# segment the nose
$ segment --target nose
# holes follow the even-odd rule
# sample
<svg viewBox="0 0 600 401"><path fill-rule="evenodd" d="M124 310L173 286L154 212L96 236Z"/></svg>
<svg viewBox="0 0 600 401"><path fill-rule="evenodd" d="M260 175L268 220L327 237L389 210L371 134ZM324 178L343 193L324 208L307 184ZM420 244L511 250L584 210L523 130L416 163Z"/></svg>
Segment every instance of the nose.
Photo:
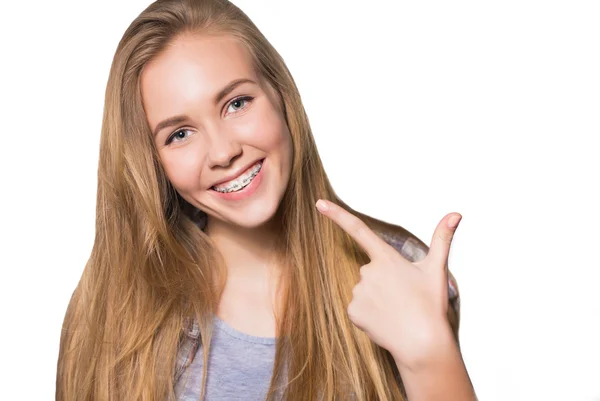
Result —
<svg viewBox="0 0 600 401"><path fill-rule="evenodd" d="M241 155L242 149L241 145L232 133L226 132L226 130L214 130L209 135L211 139L210 150L208 154L208 162L210 167L213 168L217 166L227 167Z"/></svg>

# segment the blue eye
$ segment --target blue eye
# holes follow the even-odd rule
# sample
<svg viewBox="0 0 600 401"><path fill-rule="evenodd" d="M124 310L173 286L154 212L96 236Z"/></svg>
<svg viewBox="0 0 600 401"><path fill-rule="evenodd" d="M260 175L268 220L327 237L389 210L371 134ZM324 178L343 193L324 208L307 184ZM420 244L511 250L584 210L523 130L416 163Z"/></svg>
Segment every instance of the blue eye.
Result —
<svg viewBox="0 0 600 401"><path fill-rule="evenodd" d="M233 100L229 103L227 110L233 105L239 104L241 103L245 105L247 103L252 100L253 100L253 98L249 96L242 96L244 97L240 97ZM246 107L241 105L239 106L235 106L239 108L235 110L234 111L234 112L241 109L245 108Z"/></svg>
<svg viewBox="0 0 600 401"><path fill-rule="evenodd" d="M166 144L169 144L174 141L177 142L183 141L183 140L187 139L188 135L186 135L186 132L190 132L190 130L188 129L182 129L175 131L167 140Z"/></svg>
<svg viewBox="0 0 600 401"><path fill-rule="evenodd" d="M165 144L168 145L172 142L181 142L186 141L189 135L185 133L191 132L191 130L183 128L185 129L180 129L176 131L170 136L167 139ZM243 96L232 100L228 105L228 110L230 106L238 107L232 112L237 112L237 111L245 108L247 103L253 100L254 98L250 96Z"/></svg>

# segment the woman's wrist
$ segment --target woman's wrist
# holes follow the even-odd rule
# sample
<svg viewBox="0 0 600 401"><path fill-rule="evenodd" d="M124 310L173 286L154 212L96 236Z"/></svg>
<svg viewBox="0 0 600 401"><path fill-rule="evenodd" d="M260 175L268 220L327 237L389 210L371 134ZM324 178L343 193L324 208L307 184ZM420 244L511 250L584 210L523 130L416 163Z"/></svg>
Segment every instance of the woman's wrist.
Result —
<svg viewBox="0 0 600 401"><path fill-rule="evenodd" d="M459 348L449 324L447 328L443 326L436 329L422 344L427 344L419 352L409 356L392 353L404 385L408 399L416 401L426 401L443 399L449 401L476 401L477 399Z"/></svg>
<svg viewBox="0 0 600 401"><path fill-rule="evenodd" d="M413 351L409 354L397 352L395 347L390 352L396 363L401 373L409 371L415 373L423 369L428 369L440 363L446 362L449 360L458 358L462 361L459 348L452 331L450 324L446 320L434 325L422 336L420 341L413 346Z"/></svg>

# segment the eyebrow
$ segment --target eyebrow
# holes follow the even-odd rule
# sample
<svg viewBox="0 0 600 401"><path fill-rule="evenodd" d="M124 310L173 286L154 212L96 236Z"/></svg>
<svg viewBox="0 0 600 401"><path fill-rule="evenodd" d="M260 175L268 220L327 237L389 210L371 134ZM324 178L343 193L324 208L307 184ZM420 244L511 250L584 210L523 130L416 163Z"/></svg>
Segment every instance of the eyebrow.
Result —
<svg viewBox="0 0 600 401"><path fill-rule="evenodd" d="M223 88L218 92L214 99L214 105L218 104L220 101L237 87L245 83L249 83L256 84L256 82L250 79L246 78L240 78L232 81ZM157 125L153 132L155 137L162 129L179 124L180 123L189 119L187 115L176 115L178 116L171 117L164 120Z"/></svg>

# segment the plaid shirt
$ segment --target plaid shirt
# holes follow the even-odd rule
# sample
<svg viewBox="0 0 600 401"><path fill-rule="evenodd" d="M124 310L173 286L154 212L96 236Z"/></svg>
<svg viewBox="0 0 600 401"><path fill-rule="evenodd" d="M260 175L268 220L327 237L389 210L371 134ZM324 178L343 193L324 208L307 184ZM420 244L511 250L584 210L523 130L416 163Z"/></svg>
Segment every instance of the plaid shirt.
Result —
<svg viewBox="0 0 600 401"><path fill-rule="evenodd" d="M378 235L390 245L400 252L403 257L412 262L418 261L422 259L427 255L428 247L416 237L409 232L400 227L373 220L371 227ZM189 324L182 337L178 351L175 375L175 383L180 377L192 361L200 345L200 332L198 324L194 321L190 320ZM457 284L453 275L448 270L448 284L449 306L454 310L457 324L460 316L460 299Z"/></svg>

